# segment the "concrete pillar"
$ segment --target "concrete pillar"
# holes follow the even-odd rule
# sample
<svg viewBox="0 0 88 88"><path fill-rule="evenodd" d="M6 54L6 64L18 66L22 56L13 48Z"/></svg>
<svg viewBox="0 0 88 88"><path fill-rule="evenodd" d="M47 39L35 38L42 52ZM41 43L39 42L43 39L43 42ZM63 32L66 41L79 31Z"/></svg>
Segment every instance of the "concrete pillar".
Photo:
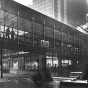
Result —
<svg viewBox="0 0 88 88"><path fill-rule="evenodd" d="M43 65L42 61L43 55L39 55L39 69L42 69L42 63Z"/></svg>
<svg viewBox="0 0 88 88"><path fill-rule="evenodd" d="M21 70L23 70L24 64L24 57L19 57L18 60L18 68Z"/></svg>

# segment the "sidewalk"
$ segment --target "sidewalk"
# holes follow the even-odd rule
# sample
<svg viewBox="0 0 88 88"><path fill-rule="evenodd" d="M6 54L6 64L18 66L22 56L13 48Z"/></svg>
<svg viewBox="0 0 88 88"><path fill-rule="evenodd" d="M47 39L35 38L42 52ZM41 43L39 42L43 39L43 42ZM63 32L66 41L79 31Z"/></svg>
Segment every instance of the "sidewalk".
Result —
<svg viewBox="0 0 88 88"><path fill-rule="evenodd" d="M7 73L3 73L3 78L10 78L19 77L23 77L27 76L30 77L35 74L37 74L35 72L23 71L18 71L20 72L15 72ZM0 74L0 76L1 76L1 75Z"/></svg>
<svg viewBox="0 0 88 88"><path fill-rule="evenodd" d="M5 80L9 78L20 78L18 77L27 78L31 78L35 73L36 75L36 72L26 71L20 71L18 72L7 73L3 73L3 78L0 78L0 79L4 79ZM52 77L54 81L69 80L75 79L76 78L70 77ZM0 74L0 76L1 76L1 75Z"/></svg>

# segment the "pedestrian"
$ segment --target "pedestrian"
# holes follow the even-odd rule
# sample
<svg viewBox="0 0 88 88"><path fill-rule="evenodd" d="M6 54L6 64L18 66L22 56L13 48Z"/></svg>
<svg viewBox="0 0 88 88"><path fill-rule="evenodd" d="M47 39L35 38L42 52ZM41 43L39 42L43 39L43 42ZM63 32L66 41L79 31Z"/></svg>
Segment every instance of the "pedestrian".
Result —
<svg viewBox="0 0 88 88"><path fill-rule="evenodd" d="M9 38L10 31L8 26L8 28L6 30L6 38Z"/></svg>
<svg viewBox="0 0 88 88"><path fill-rule="evenodd" d="M11 39L14 39L15 32L13 31L13 27L11 33L10 31L11 35Z"/></svg>

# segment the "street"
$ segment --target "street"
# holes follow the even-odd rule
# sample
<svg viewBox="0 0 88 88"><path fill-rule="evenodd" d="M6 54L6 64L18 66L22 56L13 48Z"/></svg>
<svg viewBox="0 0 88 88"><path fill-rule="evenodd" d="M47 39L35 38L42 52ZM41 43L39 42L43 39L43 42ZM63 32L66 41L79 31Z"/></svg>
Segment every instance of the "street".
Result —
<svg viewBox="0 0 88 88"><path fill-rule="evenodd" d="M35 72L21 71L18 72L20 73L5 73L3 74L3 78L0 78L0 88L59 88L60 82L62 80L67 80L71 79L69 80L73 79L75 78L65 77L52 77L54 81L52 82L48 82L44 83L41 87L36 86L32 80L31 77L35 74L37 73Z"/></svg>
<svg viewBox="0 0 88 88"><path fill-rule="evenodd" d="M0 88L59 88L59 81L55 81L51 82L47 83L49 82L43 84L41 87L36 86L30 78L2 78L4 79L0 79Z"/></svg>

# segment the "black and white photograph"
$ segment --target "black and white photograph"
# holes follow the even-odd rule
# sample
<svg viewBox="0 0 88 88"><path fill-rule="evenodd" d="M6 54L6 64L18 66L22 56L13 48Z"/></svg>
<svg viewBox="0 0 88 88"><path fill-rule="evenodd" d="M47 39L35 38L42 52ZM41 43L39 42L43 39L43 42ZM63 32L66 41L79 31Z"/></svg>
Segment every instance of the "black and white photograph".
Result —
<svg viewBox="0 0 88 88"><path fill-rule="evenodd" d="M88 88L88 0L0 0L0 88Z"/></svg>

